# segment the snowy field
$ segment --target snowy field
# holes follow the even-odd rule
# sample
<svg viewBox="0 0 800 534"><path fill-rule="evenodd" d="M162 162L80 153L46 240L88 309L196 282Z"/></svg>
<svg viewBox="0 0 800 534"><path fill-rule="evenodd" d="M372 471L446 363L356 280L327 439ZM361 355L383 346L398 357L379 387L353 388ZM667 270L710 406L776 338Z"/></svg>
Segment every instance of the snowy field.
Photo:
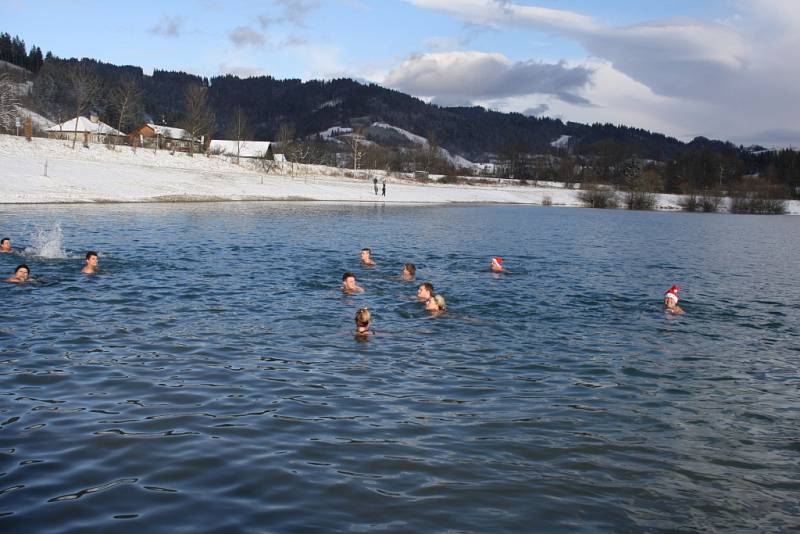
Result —
<svg viewBox="0 0 800 534"><path fill-rule="evenodd" d="M79 142L73 151L70 142L36 138L29 142L21 137L0 135L0 203L131 202L270 200L306 200L352 202L434 203L466 202L540 204L548 197L554 206L582 206L576 190L566 190L553 183L541 187L497 185L450 185L416 182L379 172L359 174L358 178L345 176L345 170L318 166L295 166L294 173L289 173L289 165L284 167L284 173L266 173L246 163L237 166L223 156L188 155L143 149L134 152L131 147L117 147L116 151L96 144L84 149ZM657 209L677 210L679 197L675 195L658 195ZM372 177L387 183L387 197L374 195ZM788 202L790 214L800 214L800 202Z"/></svg>

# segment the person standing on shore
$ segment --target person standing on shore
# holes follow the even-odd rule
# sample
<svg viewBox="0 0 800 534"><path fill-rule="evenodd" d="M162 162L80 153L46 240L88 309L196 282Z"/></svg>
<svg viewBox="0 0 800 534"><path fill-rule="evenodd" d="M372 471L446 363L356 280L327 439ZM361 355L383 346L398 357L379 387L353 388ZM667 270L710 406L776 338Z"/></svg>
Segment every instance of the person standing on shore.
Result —
<svg viewBox="0 0 800 534"><path fill-rule="evenodd" d="M386 195L386 180L384 179L382 183L382 196L385 197Z"/></svg>
<svg viewBox="0 0 800 534"><path fill-rule="evenodd" d="M374 192L377 197L378 194L378 182L377 178L374 178L373 180L374 188Z"/></svg>

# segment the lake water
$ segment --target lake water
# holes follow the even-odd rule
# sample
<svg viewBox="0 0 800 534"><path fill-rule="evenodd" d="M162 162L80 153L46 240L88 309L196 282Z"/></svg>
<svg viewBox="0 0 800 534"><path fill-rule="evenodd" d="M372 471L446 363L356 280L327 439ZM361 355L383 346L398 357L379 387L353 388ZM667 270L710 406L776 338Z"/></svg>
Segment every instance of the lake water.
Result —
<svg viewBox="0 0 800 534"><path fill-rule="evenodd" d="M670 530L787 531L800 526L800 285L800 218L657 213L508 206L400 207L264 203L0 207L0 232L28 251L23 258L0 255L0 274L8 277L17 263L27 262L37 284L0 284L0 529L4 532L388 531L407 532L599 531L632 532ZM448 301L449 313L432 319L413 298L417 285L396 279L405 261L418 265L418 282L431 280ZM372 309L377 335L363 342L351 336L354 312L363 305ZM666 316L661 307L662 292L674 283L681 284L685 317ZM354 270L367 293L349 298L337 291L344 270ZM100 250L101 275L78 274L86 249ZM491 255L503 256L510 273L495 276L487 270ZM358 265L359 250L371 246L378 266L367 270Z"/></svg>

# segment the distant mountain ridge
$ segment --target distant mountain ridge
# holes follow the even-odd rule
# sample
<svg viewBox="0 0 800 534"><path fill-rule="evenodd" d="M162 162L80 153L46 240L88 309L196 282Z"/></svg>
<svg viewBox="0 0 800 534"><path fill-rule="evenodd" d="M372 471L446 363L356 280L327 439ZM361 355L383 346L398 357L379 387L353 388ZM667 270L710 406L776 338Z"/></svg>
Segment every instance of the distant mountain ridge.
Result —
<svg viewBox="0 0 800 534"><path fill-rule="evenodd" d="M544 117L533 117L490 110L480 107L440 107L404 93L375 84L364 84L350 79L318 80L278 79L268 76L241 78L231 75L207 78L183 72L156 70L149 76L139 67L127 65L120 66L84 58L81 62L87 64L108 88L125 78L136 80L143 90L144 106L141 122L146 118L158 123L175 124L182 118L185 88L196 83L208 87L210 101L216 113L218 136L226 130L234 108L241 107L247 116L257 140L274 140L281 124L291 123L299 136L307 136L333 127L376 122L386 123L423 137L435 139L437 144L472 161L482 161L511 147L526 153L547 153L559 148L551 144L563 136L570 136L569 148L580 153L590 151L595 142L612 139L623 146L625 152L643 158L660 160L675 158L687 145L674 138L638 128L605 124L588 125ZM100 97L94 107L113 122L113 112ZM48 63L76 64L77 59L63 60L48 55L40 72L47 71ZM42 108L45 115L53 115Z"/></svg>
<svg viewBox="0 0 800 534"><path fill-rule="evenodd" d="M209 78L183 72L156 70L149 76L138 66L109 64L92 59L62 59L34 47L27 53L23 40L0 33L0 59L26 69L18 82L32 82L32 93L22 105L58 122L72 117L75 113L67 80L78 64L102 81L104 87L90 104L106 123L116 125L118 117L109 97L122 80L133 80L142 90L141 104L136 106L121 129L125 131L147 122L176 126L185 118L185 90L192 85L205 86L216 117L210 136L216 139L230 138L236 108L242 110L248 121L247 139L279 141L279 132L291 131L295 137L318 141L317 148L325 144L326 133L336 129L356 129L385 151L371 157L367 165L398 169L419 168L445 173L474 164L489 163L472 169L495 169L499 176L538 180L593 181L625 188L645 176L656 190L680 192L736 187L746 176L782 187L786 194L800 197L800 151L737 146L729 142L698 137L687 143L666 135L634 127L609 124L587 124L487 110L481 107L441 107L384 86L346 79L320 80L276 79L270 76L242 78L228 74ZM352 165L355 157L341 151L332 158L315 149L319 164ZM430 155L436 151L445 165L433 164Z"/></svg>

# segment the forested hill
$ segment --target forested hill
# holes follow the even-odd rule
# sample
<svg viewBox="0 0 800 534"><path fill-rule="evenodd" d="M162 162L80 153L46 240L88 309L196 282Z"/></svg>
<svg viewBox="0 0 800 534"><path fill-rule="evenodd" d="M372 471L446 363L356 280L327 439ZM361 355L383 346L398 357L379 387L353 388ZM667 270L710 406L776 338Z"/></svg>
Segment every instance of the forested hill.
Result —
<svg viewBox="0 0 800 534"><path fill-rule="evenodd" d="M113 93L124 85L135 85L141 96L123 117L122 130L129 130L147 121L179 127L186 119L187 87L198 86L205 88L214 120L203 130L217 138L229 137L236 109L241 109L249 126L247 137L259 140L278 140L278 131L292 131L295 137L307 139L332 127L355 127L381 121L427 139L474 162L503 161L508 175L542 177L561 164L565 180L577 173L580 179L597 179L611 184L626 180L632 162L652 161L666 190L728 186L748 175L758 175L794 194L800 194L800 153L792 150L772 151L745 148L721 141L698 138L688 143L643 129L607 124L581 124L544 117L530 117L517 113L502 113L478 107L439 107L403 93L374 84L366 84L348 79L318 80L277 79L267 76L244 78L228 75L208 79L188 73L157 70L147 76L140 67L108 64L91 59L61 59L49 52L43 57L38 46L27 50L23 40L0 32L0 60L25 68L24 81L33 81L33 91L23 104L51 119L62 121L75 115L75 88L71 81L76 71L88 72L100 86L85 109L95 109L104 121L117 127L119 116ZM540 154L554 155L543 170L529 171ZM393 151L396 157L408 159L410 154Z"/></svg>
<svg viewBox="0 0 800 534"><path fill-rule="evenodd" d="M216 117L217 135L224 134L235 107L242 107L256 139L274 139L281 124L291 124L298 136L308 136L335 126L350 126L354 123L385 122L433 140L441 146L475 161L509 150L526 153L541 153L552 151L551 142L565 135L569 136L572 150L589 154L596 150L607 150L608 146L594 147L599 142L616 142L615 150L630 156L661 160L674 158L686 145L673 138L640 129L604 124L586 125L542 117L530 117L515 113L502 113L478 107L438 107L403 93L374 84L364 84L348 79L302 81L295 79L281 80L266 76L243 79L229 75L209 79L186 73L157 70L146 76L140 67L111 65L90 59L61 59L48 52L43 60L40 48L34 47L27 53L23 40L0 33L0 58L30 70L34 85L34 107L53 120L69 116L70 98L65 72L79 63L88 66L92 73L101 80L104 90L97 94L92 105L108 123L115 123L115 111L109 104L108 93L124 79L135 81L142 89L143 103L132 123L148 120L171 125L179 124L184 114L184 91L191 84L205 85Z"/></svg>

